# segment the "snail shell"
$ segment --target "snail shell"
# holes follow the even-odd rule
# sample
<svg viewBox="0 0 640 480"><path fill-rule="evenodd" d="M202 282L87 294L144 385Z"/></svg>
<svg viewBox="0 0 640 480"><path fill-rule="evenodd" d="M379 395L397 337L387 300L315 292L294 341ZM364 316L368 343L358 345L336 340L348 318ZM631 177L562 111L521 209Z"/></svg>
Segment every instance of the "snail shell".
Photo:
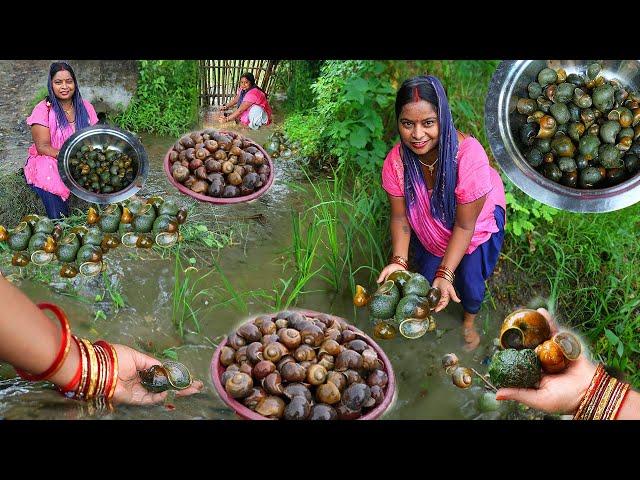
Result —
<svg viewBox="0 0 640 480"><path fill-rule="evenodd" d="M261 380L265 378L270 374L275 372L277 366L273 362L266 360L262 360L255 365L253 369L253 377L258 380Z"/></svg>
<svg viewBox="0 0 640 480"><path fill-rule="evenodd" d="M284 345L290 350L295 349L301 344L302 340L301 334L293 328L284 328L279 330L278 335L280 342Z"/></svg>
<svg viewBox="0 0 640 480"><path fill-rule="evenodd" d="M264 389L260 387L254 387L250 392L243 400L243 404L249 408L254 411L259 403L268 396Z"/></svg>
<svg viewBox="0 0 640 480"><path fill-rule="evenodd" d="M364 381L361 376L356 370L350 369L343 372L345 377L347 380L347 385L350 385L354 383L364 383Z"/></svg>
<svg viewBox="0 0 640 480"><path fill-rule="evenodd" d="M368 371L376 369L378 365L378 356L376 351L370 348L366 348L362 353L362 368Z"/></svg>
<svg viewBox="0 0 640 480"><path fill-rule="evenodd" d="M318 365L322 365L327 371L332 370L334 369L335 365L335 360L333 356L327 354L323 354L319 362L318 361Z"/></svg>
<svg viewBox="0 0 640 480"><path fill-rule="evenodd" d="M327 375L327 371L325 367L317 364L310 367L307 372L307 382L313 385L320 385L326 381Z"/></svg>
<svg viewBox="0 0 640 480"><path fill-rule="evenodd" d="M274 343L279 342L279 338L278 335L274 334L267 334L269 335L264 335L261 340L261 344L262 343L264 347L270 343Z"/></svg>
<svg viewBox="0 0 640 480"><path fill-rule="evenodd" d="M331 339L326 339L322 344L320 349L319 354L320 355L325 352L332 356L337 356L343 349L339 343L335 340Z"/></svg>
<svg viewBox="0 0 640 480"><path fill-rule="evenodd" d="M368 344L364 341L360 339L356 339L350 341L344 345L347 349L353 350L361 354L365 350L369 347Z"/></svg>
<svg viewBox="0 0 640 480"><path fill-rule="evenodd" d="M468 368L459 366L453 371L452 378L454 384L460 388L467 388L471 386L473 378L473 372Z"/></svg>
<svg viewBox="0 0 640 480"><path fill-rule="evenodd" d="M304 384L300 383L291 383L284 388L284 394L287 398L291 399L297 396L302 396L311 402L313 397L310 391Z"/></svg>
<svg viewBox="0 0 640 480"><path fill-rule="evenodd" d="M302 337L302 342L313 347L319 347L324 340L324 332L317 326L312 324L306 326L300 333L301 339Z"/></svg>
<svg viewBox="0 0 640 480"><path fill-rule="evenodd" d="M280 397L274 396L268 396L260 401L257 406L255 410L260 415L270 418L282 418L285 408L285 402Z"/></svg>
<svg viewBox="0 0 640 480"><path fill-rule="evenodd" d="M245 339L249 342L253 342L260 341L262 337L262 334L258 328L254 324L250 323L246 323L237 329L237 334Z"/></svg>
<svg viewBox="0 0 640 480"><path fill-rule="evenodd" d="M342 393L342 403L348 408L352 410L359 410L367 404L371 397L371 391L368 385L360 383L353 383Z"/></svg>
<svg viewBox="0 0 640 480"><path fill-rule="evenodd" d="M384 392L382 388L378 385L374 385L370 387L371 389L371 396L375 401L374 406L380 405L384 399Z"/></svg>
<svg viewBox="0 0 640 480"><path fill-rule="evenodd" d="M367 383L370 387L377 386L384 389L388 383L388 377L387 373L380 369L376 369L369 375L367 379Z"/></svg>
<svg viewBox="0 0 640 480"><path fill-rule="evenodd" d="M301 345L294 351L293 356L298 362L312 361L316 358L316 354L314 349L308 345L304 344L305 345Z"/></svg>
<svg viewBox="0 0 640 480"><path fill-rule="evenodd" d="M318 402L327 404L332 405L340 402L342 396L340 391L336 385L331 382L327 382L317 387L316 392L316 398Z"/></svg>
<svg viewBox="0 0 640 480"><path fill-rule="evenodd" d="M242 347L247 345L247 341L242 337L237 334L237 332L235 332L230 335L228 339L228 343L230 346L236 350Z"/></svg>
<svg viewBox="0 0 640 480"><path fill-rule="evenodd" d="M291 362L283 365L280 371L283 379L288 382L301 382L305 380L306 376L306 369L302 366L296 363Z"/></svg>
<svg viewBox="0 0 640 480"><path fill-rule="evenodd" d="M295 360L292 355L285 355L278 361L277 366L278 371L281 371L282 366L286 364L291 362L295 363Z"/></svg>
<svg viewBox="0 0 640 480"><path fill-rule="evenodd" d="M243 346L236 350L236 351L234 359L236 363L241 364L249 361L247 351L248 347L247 346Z"/></svg>
<svg viewBox="0 0 640 480"><path fill-rule="evenodd" d="M360 285L356 285L356 292L353 298L353 302L356 307L361 307L366 306L369 302L371 298L367 291L364 287Z"/></svg>
<svg viewBox="0 0 640 480"><path fill-rule="evenodd" d="M263 360L262 352L264 345L260 342L254 342L247 346L247 356L250 362L254 365Z"/></svg>
<svg viewBox="0 0 640 480"><path fill-rule="evenodd" d="M250 394L253 387L253 381L250 375L245 373L239 372L233 375L225 384L225 389L228 394L233 398L238 399L243 398Z"/></svg>
<svg viewBox="0 0 640 480"><path fill-rule="evenodd" d="M449 353L444 355L442 359L442 365L448 375L452 374L454 369L458 365L459 361L458 356L453 353Z"/></svg>
<svg viewBox="0 0 640 480"><path fill-rule="evenodd" d="M359 370L362 366L363 362L362 356L354 350L345 350L337 356L335 363L335 370L341 372L351 369Z"/></svg>
<svg viewBox="0 0 640 480"><path fill-rule="evenodd" d="M311 405L304 397L300 396L294 396L286 407L284 411L284 418L287 420L305 420L309 416L311 409Z"/></svg>
<svg viewBox="0 0 640 480"><path fill-rule="evenodd" d="M280 319L276 319L275 324L277 329L286 328L288 327L288 320L283 318L278 318Z"/></svg>
<svg viewBox="0 0 640 480"><path fill-rule="evenodd" d="M285 346L278 342L274 342L266 345L263 349L263 359L271 361L275 363L279 361L287 352L287 350Z"/></svg>
<svg viewBox="0 0 640 480"><path fill-rule="evenodd" d="M342 342L345 343L349 342L357 338L356 334L353 330L347 329L343 329L341 333L342 333Z"/></svg>
<svg viewBox="0 0 640 480"><path fill-rule="evenodd" d="M341 393L348 385L347 377L343 373L334 371L329 371L327 375L327 383L333 383L338 389Z"/></svg>
<svg viewBox="0 0 640 480"><path fill-rule="evenodd" d="M282 395L284 391L281 381L281 375L277 372L271 372L263 381L263 386L267 392L273 395Z"/></svg>
<svg viewBox="0 0 640 480"><path fill-rule="evenodd" d="M235 351L232 347L224 346L221 351L220 358L220 363L226 367L227 367L233 363L234 363L235 357Z"/></svg>
<svg viewBox="0 0 640 480"><path fill-rule="evenodd" d="M325 341L326 340L333 340L340 344L342 340L343 340L341 331L337 328L327 328L327 329L324 334Z"/></svg>
<svg viewBox="0 0 640 480"><path fill-rule="evenodd" d="M562 371L567 367L569 362L563 353L559 345L551 340L547 340L535 348L535 352L539 360L543 370L547 373L557 373Z"/></svg>
<svg viewBox="0 0 640 480"><path fill-rule="evenodd" d="M550 328L547 321L538 311L530 309L519 309L508 315L503 322L500 334L500 340L501 346L505 349L510 348L521 349L525 348L532 349L551 337Z"/></svg>
<svg viewBox="0 0 640 480"><path fill-rule="evenodd" d="M276 325L274 322L270 320L266 320L259 326L258 327L263 336L268 335L275 334L277 329Z"/></svg>
<svg viewBox="0 0 640 480"><path fill-rule="evenodd" d="M335 409L329 405L319 403L312 406L308 419L309 420L333 420L337 419L337 413Z"/></svg>

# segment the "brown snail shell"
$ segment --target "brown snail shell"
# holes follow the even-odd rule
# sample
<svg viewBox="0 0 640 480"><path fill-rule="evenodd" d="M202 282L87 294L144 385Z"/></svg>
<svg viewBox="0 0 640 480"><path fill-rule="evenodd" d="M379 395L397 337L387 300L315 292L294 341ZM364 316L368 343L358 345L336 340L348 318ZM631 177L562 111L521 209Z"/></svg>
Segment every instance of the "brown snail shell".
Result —
<svg viewBox="0 0 640 480"><path fill-rule="evenodd" d="M59 272L61 277L66 278L74 278L79 273L78 270L75 265L71 264L63 264Z"/></svg>
<svg viewBox="0 0 640 480"><path fill-rule="evenodd" d="M294 351L293 356L298 362L312 361L316 358L316 354L313 348L305 344L306 345L301 345Z"/></svg>
<svg viewBox="0 0 640 480"><path fill-rule="evenodd" d="M224 346L221 351L220 358L220 363L226 367L234 363L235 357L235 351L232 347Z"/></svg>
<svg viewBox="0 0 640 480"><path fill-rule="evenodd" d="M319 403L312 406L308 419L309 420L336 420L338 415L335 409L329 405Z"/></svg>
<svg viewBox="0 0 640 480"><path fill-rule="evenodd" d="M324 403L330 405L340 402L342 396L340 391L336 385L332 382L328 382L318 386L316 390L316 398L320 403Z"/></svg>
<svg viewBox="0 0 640 480"><path fill-rule="evenodd" d="M239 367L234 370L233 369L229 368L222 374L221 379L221 383L224 387L225 386L227 381L231 378L232 378L235 373L239 372ZM234 365L231 366L238 366L234 364Z"/></svg>
<svg viewBox="0 0 640 480"><path fill-rule="evenodd" d="M259 414L266 417L271 418L282 418L285 408L285 402L280 397L274 396L268 396L259 402L255 410Z"/></svg>
<svg viewBox="0 0 640 480"><path fill-rule="evenodd" d="M306 377L306 369L299 364L290 362L283 365L280 371L282 377L285 381L290 382L303 382Z"/></svg>
<svg viewBox="0 0 640 480"><path fill-rule="evenodd" d="M311 365L307 372L307 382L313 385L320 385L324 383L327 377L327 372L326 368L321 365Z"/></svg>
<svg viewBox="0 0 640 480"><path fill-rule="evenodd" d="M324 336L325 340L333 340L339 343L343 340L342 338L342 334L340 330L336 328L327 328L327 330L325 330Z"/></svg>
<svg viewBox="0 0 640 480"><path fill-rule="evenodd" d="M325 352L332 356L337 356L343 349L341 345L337 341L330 339L326 339L322 344L319 351L320 355Z"/></svg>
<svg viewBox="0 0 640 480"><path fill-rule="evenodd" d="M359 339L355 339L348 342L344 344L345 347L351 350L353 350L361 354L365 350L370 346L363 340Z"/></svg>
<svg viewBox="0 0 640 480"><path fill-rule="evenodd" d="M13 266L17 266L22 267L26 266L30 261L30 257L24 253L20 252L15 252L12 258L11 262Z"/></svg>
<svg viewBox="0 0 640 480"><path fill-rule="evenodd" d="M374 327L373 333L375 338L380 339L390 339L394 338L397 334L397 329L391 324L387 322L378 322Z"/></svg>
<svg viewBox="0 0 640 480"><path fill-rule="evenodd" d="M371 389L371 396L375 401L374 406L380 405L384 399L384 393L383 388L378 385L374 385L370 387Z"/></svg>
<svg viewBox="0 0 640 480"><path fill-rule="evenodd" d="M335 363L335 370L341 372L351 369L359 370L362 366L363 363L362 356L354 350L350 350L346 349L337 356Z"/></svg>
<svg viewBox="0 0 640 480"><path fill-rule="evenodd" d="M247 346L247 341L242 337L237 334L237 332L235 332L230 335L228 339L228 343L230 346L236 350L243 346Z"/></svg>
<svg viewBox="0 0 640 480"><path fill-rule="evenodd" d="M369 302L371 298L367 291L364 287L360 285L356 285L356 292L353 298L353 302L356 307L361 307L366 306Z"/></svg>
<svg viewBox="0 0 640 480"><path fill-rule="evenodd" d="M329 371L327 375L327 383L333 383L338 389L341 392L348 386L347 377L343 373L334 371Z"/></svg>
<svg viewBox="0 0 640 480"><path fill-rule="evenodd" d="M459 361L458 356L453 353L449 353L444 355L442 359L442 365L448 375L452 374L454 369L458 365Z"/></svg>
<svg viewBox="0 0 640 480"><path fill-rule="evenodd" d="M237 334L244 338L249 342L257 342L262 338L262 334L258 328L254 324L250 323L246 323L237 329Z"/></svg>
<svg viewBox="0 0 640 480"><path fill-rule="evenodd" d="M376 369L369 375L367 379L367 383L370 387L377 386L384 389L388 383L388 376L386 372L380 369Z"/></svg>
<svg viewBox="0 0 640 480"><path fill-rule="evenodd" d="M333 370L335 366L335 360L333 356L324 353L318 362L318 365L322 365L325 369L329 370Z"/></svg>
<svg viewBox="0 0 640 480"><path fill-rule="evenodd" d="M263 381L263 386L267 392L273 395L282 395L284 391L283 387L281 381L282 383L281 375L277 372L271 372Z"/></svg>
<svg viewBox="0 0 640 480"><path fill-rule="evenodd" d="M276 319L275 323L277 329L286 328L288 327L288 320L283 318L278 318L280 319Z"/></svg>
<svg viewBox="0 0 640 480"><path fill-rule="evenodd" d="M248 356L247 353L248 346L245 345L236 350L234 358L235 363L236 363L240 364L245 362L249 362Z"/></svg>
<svg viewBox="0 0 640 480"><path fill-rule="evenodd" d="M270 334L262 336L261 342L263 346L268 344L271 343L279 342L279 336L274 333L275 334Z"/></svg>
<svg viewBox="0 0 640 480"><path fill-rule="evenodd" d="M463 367L458 366L453 372L452 377L453 383L460 388L467 388L471 386L473 379L473 373L469 368Z"/></svg>
<svg viewBox="0 0 640 480"><path fill-rule="evenodd" d="M250 362L246 361L245 361L241 363L240 364L239 371L246 374L251 376L253 373L253 367Z"/></svg>
<svg viewBox="0 0 640 480"><path fill-rule="evenodd" d="M345 406L351 410L360 410L367 404L368 404L371 397L371 391L369 386L361 383L353 383L347 387L343 393L341 401Z"/></svg>
<svg viewBox="0 0 640 480"><path fill-rule="evenodd" d="M292 355L285 355L278 361L277 366L278 371L281 371L282 366L286 364L291 362L295 363L295 360Z"/></svg>
<svg viewBox="0 0 640 480"><path fill-rule="evenodd" d="M238 399L246 397L250 393L253 386L253 381L250 375L240 372L233 375L225 384L225 389L228 394L234 399Z"/></svg>
<svg viewBox="0 0 640 480"><path fill-rule="evenodd" d="M305 385L301 383L291 383L284 388L284 394L287 398L291 399L297 396L302 396L310 402L313 398L311 393L309 389Z"/></svg>
<svg viewBox="0 0 640 480"><path fill-rule="evenodd" d="M289 327L301 331L306 325L310 323L305 316L298 312L290 312L286 318L289 324Z"/></svg>
<svg viewBox="0 0 640 480"><path fill-rule="evenodd" d="M350 385L354 383L364 383L364 381L358 371L351 369L344 371L343 373L347 381L347 385Z"/></svg>
<svg viewBox="0 0 640 480"><path fill-rule="evenodd" d="M559 345L551 340L547 340L535 348L535 352L539 360L544 372L552 374L561 372L568 367L569 361L563 353Z"/></svg>
<svg viewBox="0 0 640 480"><path fill-rule="evenodd" d="M335 406L335 409L339 420L354 420L361 416L361 410L352 410L342 403L340 403Z"/></svg>
<svg viewBox="0 0 640 480"><path fill-rule="evenodd" d="M305 327L300 333L302 338L302 342L313 347L319 347L324 340L324 332L317 326L312 324Z"/></svg>
<svg viewBox="0 0 640 480"><path fill-rule="evenodd" d="M263 347L263 359L271 361L275 363L277 362L288 352L285 346L278 342L268 344Z"/></svg>
<svg viewBox="0 0 640 480"><path fill-rule="evenodd" d="M314 361L305 361L299 362L299 365L303 367L305 370L305 372L313 365L317 364L317 359L312 360Z"/></svg>
<svg viewBox="0 0 640 480"><path fill-rule="evenodd" d="M301 334L293 328L284 328L277 333L281 343L291 350L297 348L301 344L302 340Z"/></svg>
<svg viewBox="0 0 640 480"><path fill-rule="evenodd" d="M99 216L96 210L92 207L90 207L87 212L87 223L90 225L96 224L99 220Z"/></svg>
<svg viewBox="0 0 640 480"><path fill-rule="evenodd" d="M368 371L376 369L378 365L378 356L376 351L370 348L366 348L362 353L362 368Z"/></svg>
<svg viewBox="0 0 640 480"><path fill-rule="evenodd" d="M500 334L500 343L503 348L525 349L533 349L545 341L551 338L551 334L549 325L547 321L538 311L531 309L519 309L508 315L503 322Z"/></svg>
<svg viewBox="0 0 640 480"><path fill-rule="evenodd" d="M570 360L577 360L577 359L581 353L581 344L577 337L570 332L564 331L556 334L552 337L552 341L558 345L561 349L564 355Z"/></svg>
<svg viewBox="0 0 640 480"><path fill-rule="evenodd" d="M285 420L306 420L310 413L311 409L311 405L304 397L300 396L294 396L289 403L285 408L284 415Z"/></svg>
<svg viewBox="0 0 640 480"><path fill-rule="evenodd" d="M345 343L349 342L356 339L357 337L356 333L353 331L349 329L343 329L341 333L342 333L342 342Z"/></svg>
<svg viewBox="0 0 640 480"><path fill-rule="evenodd" d="M256 325L259 329L263 336L268 335L275 334L277 329L276 325L273 321L269 320L263 322L260 326Z"/></svg>
<svg viewBox="0 0 640 480"><path fill-rule="evenodd" d="M270 374L276 372L276 366L274 363L267 360L262 360L256 364L253 368L253 377L258 380L261 380L265 378Z"/></svg>
<svg viewBox="0 0 640 480"><path fill-rule="evenodd" d="M53 238L54 237L48 236L43 247L43 250L47 253L55 253L57 248L57 244Z"/></svg>
<svg viewBox="0 0 640 480"><path fill-rule="evenodd" d="M250 409L255 411L256 407L262 400L268 396L266 391L260 387L254 387L248 395L244 398L242 403Z"/></svg>
<svg viewBox="0 0 640 480"><path fill-rule="evenodd" d="M250 362L254 365L263 360L262 352L263 350L263 344L260 342L253 342L247 346L247 356Z"/></svg>

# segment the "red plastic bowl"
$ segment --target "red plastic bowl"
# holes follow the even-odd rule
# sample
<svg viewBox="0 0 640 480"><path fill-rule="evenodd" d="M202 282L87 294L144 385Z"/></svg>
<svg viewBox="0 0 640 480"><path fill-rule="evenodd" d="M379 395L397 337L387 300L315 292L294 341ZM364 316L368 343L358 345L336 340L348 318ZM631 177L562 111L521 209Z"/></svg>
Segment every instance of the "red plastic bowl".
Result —
<svg viewBox="0 0 640 480"><path fill-rule="evenodd" d="M218 204L230 204L248 202L254 200L264 194L272 185L275 175L272 161L270 157L261 145L243 135L242 137L262 152L270 168L270 174L265 185L258 190L249 195L228 198L214 197L197 193L186 187L175 180L172 175L169 159L170 152L173 150L173 146L170 147L165 156L163 164L166 175L170 183L182 193L192 197L200 201ZM217 131L222 134L233 134L236 132L222 131Z"/></svg>
<svg viewBox="0 0 640 480"><path fill-rule="evenodd" d="M214 386L218 394L225 403L236 412L237 415L244 419L253 420L275 420L263 416L255 412L229 396L220 381L222 375L226 369L220 362L220 356L222 349L227 343L227 338L220 343L215 351L211 362L210 373ZM382 403L356 420L374 420L379 418L390 406L395 396L396 386L395 377L391 363L387 356L374 340L352 325L348 328L355 332L375 350L383 363L388 377L388 383L386 387L385 396ZM321 314L321 312L306 310L292 310L300 313L308 317L315 317ZM329 317L336 318L345 321L347 320L340 317L329 315Z"/></svg>

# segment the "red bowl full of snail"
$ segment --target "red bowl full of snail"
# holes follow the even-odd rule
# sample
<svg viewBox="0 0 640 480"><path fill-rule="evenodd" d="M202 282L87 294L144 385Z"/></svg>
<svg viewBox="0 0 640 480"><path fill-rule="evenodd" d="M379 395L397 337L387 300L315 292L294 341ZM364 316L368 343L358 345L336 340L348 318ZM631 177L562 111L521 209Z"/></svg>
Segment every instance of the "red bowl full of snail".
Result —
<svg viewBox="0 0 640 480"><path fill-rule="evenodd" d="M164 169L170 183L181 192L201 201L219 204L228 204L252 201L265 193L272 185L274 178L273 164L268 154L259 144L236 132L205 129L186 134L179 138L166 154L164 160Z"/></svg>
<svg viewBox="0 0 640 480"><path fill-rule="evenodd" d="M218 346L212 359L210 372L215 389L225 403L243 419L258 420L278 419L291 420L371 420L379 418L389 407L394 399L396 382L391 363L386 355L375 341L340 317L307 310L296 310L258 316L240 326Z"/></svg>

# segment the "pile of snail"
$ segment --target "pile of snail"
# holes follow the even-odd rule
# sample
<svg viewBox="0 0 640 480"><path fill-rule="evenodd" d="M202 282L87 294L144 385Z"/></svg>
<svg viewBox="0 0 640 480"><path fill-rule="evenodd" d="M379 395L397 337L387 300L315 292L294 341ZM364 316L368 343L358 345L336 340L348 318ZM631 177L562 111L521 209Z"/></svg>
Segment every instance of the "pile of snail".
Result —
<svg viewBox="0 0 640 480"><path fill-rule="evenodd" d="M362 285L357 285L353 300L354 306L361 307L368 305L370 318L374 325L374 337L381 339L390 339L396 337L396 329L406 338L413 339L419 338L426 333L436 330L436 324L432 314L440 299L441 293L437 287L431 287L427 279L419 273L414 273L404 270L394 271L386 280L371 296Z"/></svg>
<svg viewBox="0 0 640 480"><path fill-rule="evenodd" d="M7 231L4 227L0 225L0 242L5 242L14 253L11 265L23 267L31 263L40 266L46 265L55 259L63 263L60 269L60 275L64 278L73 278L79 273L85 276L95 276L104 270L103 255L121 243L129 247L149 248L155 245L167 248L175 244L180 239L179 226L186 221L187 211L178 207L175 201L156 196L145 200L135 196L120 204L111 204L99 213L92 206L88 209L85 225L76 226L64 231L62 225L48 218L32 214L24 217L16 227Z"/></svg>
<svg viewBox="0 0 640 480"><path fill-rule="evenodd" d="M258 191L266 185L272 173L265 155L253 142L234 132L221 132L210 128L182 136L174 145L168 155L172 178L195 193L214 197L231 198L249 195Z"/></svg>
<svg viewBox="0 0 640 480"><path fill-rule="evenodd" d="M299 142L291 142L286 134L276 131L269 136L266 143L263 146L265 150L272 158L276 158L280 157L284 159L289 159L299 152L300 146Z"/></svg>
<svg viewBox="0 0 640 480"><path fill-rule="evenodd" d="M88 145L83 145L76 154L69 159L71 175L76 182L85 189L96 193L105 194L114 193L124 189L133 182L136 174L136 163L126 154L115 149L96 147Z"/></svg>
<svg viewBox="0 0 640 480"><path fill-rule="evenodd" d="M548 179L569 187L586 189L611 187L618 184L635 175L640 168L640 93L624 85L617 79L606 80L601 74L601 64L595 63L588 66L584 74L568 74L562 69L543 68L538 74L536 80L528 84L525 96L518 99L516 108L518 113L526 116L526 121L520 128L518 137L524 147L523 154L529 164Z"/></svg>
<svg viewBox="0 0 640 480"><path fill-rule="evenodd" d="M147 390L153 393L159 393L168 390L183 390L189 387L192 383L192 377L186 366L179 362L167 360L160 365L154 365L148 369L144 370L138 372L142 386Z"/></svg>
<svg viewBox="0 0 640 480"><path fill-rule="evenodd" d="M311 420L356 419L382 403L385 397L389 378L384 364L374 349L343 320L323 314L308 317L299 312L284 311L273 315L262 315L243 325L230 335L220 353L220 363L224 368L220 381L229 396L264 417L291 420Z"/></svg>
<svg viewBox="0 0 640 480"><path fill-rule="evenodd" d="M494 353L488 371L489 381L473 369L459 366L457 356L449 353L443 357L442 364L447 374L452 375L453 384L461 388L471 387L474 373L491 389L495 391L502 387L535 388L542 376L542 372L550 374L560 373L568 367L571 361L576 360L581 352L581 344L578 338L568 331L561 331L552 336L547 319L536 310L528 309L519 309L508 315L502 323L499 341L501 349Z"/></svg>

